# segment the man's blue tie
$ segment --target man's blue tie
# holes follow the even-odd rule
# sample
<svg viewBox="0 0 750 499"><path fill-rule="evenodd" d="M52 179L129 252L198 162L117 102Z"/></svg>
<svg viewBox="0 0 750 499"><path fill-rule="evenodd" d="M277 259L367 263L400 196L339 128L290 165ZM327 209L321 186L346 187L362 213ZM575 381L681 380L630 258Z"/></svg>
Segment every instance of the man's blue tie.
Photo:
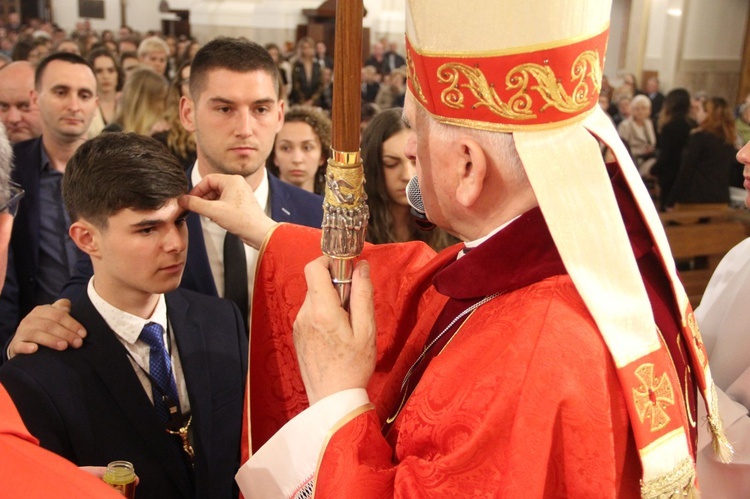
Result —
<svg viewBox="0 0 750 499"><path fill-rule="evenodd" d="M177 407L179 402L175 380L172 374L171 361L163 340L163 328L158 324L152 322L145 325L138 339L150 346L149 368L152 385L152 391L155 409L159 418L166 424L170 419L168 402L164 400L165 395Z"/></svg>

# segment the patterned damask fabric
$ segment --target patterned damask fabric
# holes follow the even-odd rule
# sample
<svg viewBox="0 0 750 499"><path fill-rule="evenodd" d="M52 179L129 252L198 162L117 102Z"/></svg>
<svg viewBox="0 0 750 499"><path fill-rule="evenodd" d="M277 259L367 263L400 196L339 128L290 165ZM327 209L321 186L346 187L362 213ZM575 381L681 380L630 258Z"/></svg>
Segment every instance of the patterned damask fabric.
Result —
<svg viewBox="0 0 750 499"><path fill-rule="evenodd" d="M529 212L467 256L455 262L458 245L436 255L423 244L366 245L362 256L371 263L378 331L377 369L367 389L375 408L338 428L325 450L316 480L315 497L637 497L641 469L630 428L623 394L612 360L596 327L565 271L538 208ZM291 337L292 325L305 294L304 265L319 255L320 230L283 225L274 232L262 254L256 278L249 382L252 448L256 450L285 423L308 406ZM477 310L439 356L432 361L385 439L380 428L397 407L401 383L442 314L458 301L483 297L497 291L504 293ZM638 255L650 255L648 233L638 226L631 235L634 246L644 246ZM666 309L656 317L661 331L676 330L673 317ZM649 283L659 278L662 269L642 267ZM652 304L664 293L649 287ZM242 460L246 460L250 450L245 439Z"/></svg>
<svg viewBox="0 0 750 499"><path fill-rule="evenodd" d="M606 347L567 275L557 276L500 297L476 311L453 340L431 364L396 421L387 441L380 433L381 422L373 411L363 414L339 429L326 447L316 482L316 497L639 497L640 467L617 374Z"/></svg>
<svg viewBox="0 0 750 499"><path fill-rule="evenodd" d="M288 421L309 406L291 338L292 325L302 303L306 289L303 265L320 256L320 230L284 224L278 227L260 256L256 277L256 291L253 295L253 332L251 336L249 378L250 407L253 451L257 450ZM420 242L395 245L366 245L361 257L378 259L383 264L371 274L376 291L376 313L379 330L377 368L368 388L371 401L375 402L381 417L385 418L394 405L399 392L399 385L410 365L418 356L431 327L429 320L415 329L417 317L422 315L436 317L447 300L432 288L430 276L446 262L454 259L461 245L447 249L437 259L433 250ZM246 416L243 443L243 463L249 457ZM291 245L296 251L288 251Z"/></svg>

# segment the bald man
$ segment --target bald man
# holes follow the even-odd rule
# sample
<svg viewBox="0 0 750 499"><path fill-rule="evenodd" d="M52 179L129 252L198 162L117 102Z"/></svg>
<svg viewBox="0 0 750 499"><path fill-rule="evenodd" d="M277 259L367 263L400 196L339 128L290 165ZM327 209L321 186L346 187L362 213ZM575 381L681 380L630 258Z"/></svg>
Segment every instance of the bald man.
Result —
<svg viewBox="0 0 750 499"><path fill-rule="evenodd" d="M34 66L27 61L17 61L9 64L0 69L0 120L5 126L8 138L12 144L39 137L42 132L42 122L38 107L31 99L31 94L34 88Z"/></svg>

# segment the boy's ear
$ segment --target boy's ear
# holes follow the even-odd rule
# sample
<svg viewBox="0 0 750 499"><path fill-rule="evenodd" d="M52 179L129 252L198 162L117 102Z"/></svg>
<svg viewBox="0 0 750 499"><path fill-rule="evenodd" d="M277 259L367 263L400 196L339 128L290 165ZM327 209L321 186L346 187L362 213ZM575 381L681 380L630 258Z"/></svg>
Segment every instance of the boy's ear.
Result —
<svg viewBox="0 0 750 499"><path fill-rule="evenodd" d="M70 225L69 232L70 237L80 250L92 257L97 256L99 253L100 230L88 221L81 219Z"/></svg>
<svg viewBox="0 0 750 499"><path fill-rule="evenodd" d="M184 128L190 133L195 132L194 117L194 104L193 100L185 96L181 96L179 104L179 114L180 120Z"/></svg>

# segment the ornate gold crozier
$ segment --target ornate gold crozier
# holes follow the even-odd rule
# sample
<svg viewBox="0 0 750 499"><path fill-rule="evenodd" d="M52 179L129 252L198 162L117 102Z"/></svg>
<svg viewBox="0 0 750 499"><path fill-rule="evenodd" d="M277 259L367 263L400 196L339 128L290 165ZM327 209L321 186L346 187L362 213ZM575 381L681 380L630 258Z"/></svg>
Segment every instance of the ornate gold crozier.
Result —
<svg viewBox="0 0 750 499"><path fill-rule="evenodd" d="M333 259L332 278L337 288L343 307L348 310L354 259L361 253L364 244L369 213L364 185L364 172L359 149L361 85L363 0L338 0L336 11L336 29L334 53L334 76L332 122L332 153L326 171L326 188L323 208L322 237L321 244L323 253Z"/></svg>

